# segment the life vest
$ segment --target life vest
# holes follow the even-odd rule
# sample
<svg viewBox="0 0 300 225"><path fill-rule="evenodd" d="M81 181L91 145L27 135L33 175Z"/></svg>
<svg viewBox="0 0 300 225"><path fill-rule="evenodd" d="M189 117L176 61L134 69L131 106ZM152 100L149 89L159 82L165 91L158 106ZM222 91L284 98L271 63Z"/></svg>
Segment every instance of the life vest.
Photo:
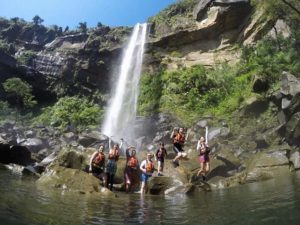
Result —
<svg viewBox="0 0 300 225"><path fill-rule="evenodd" d="M173 141L173 143L180 143L178 144L183 145L185 141L185 135L180 133L177 133L174 138Z"/></svg>
<svg viewBox="0 0 300 225"><path fill-rule="evenodd" d="M138 160L134 157L130 157L128 161L127 166L132 168L137 167L138 163Z"/></svg>
<svg viewBox="0 0 300 225"><path fill-rule="evenodd" d="M94 163L97 165L98 165L102 164L100 163L105 160L105 155L101 153L96 153L98 154L94 157L93 162Z"/></svg>
<svg viewBox="0 0 300 225"><path fill-rule="evenodd" d="M146 168L145 168L147 173L153 173L154 169L154 165L153 162L149 161L146 161Z"/></svg>

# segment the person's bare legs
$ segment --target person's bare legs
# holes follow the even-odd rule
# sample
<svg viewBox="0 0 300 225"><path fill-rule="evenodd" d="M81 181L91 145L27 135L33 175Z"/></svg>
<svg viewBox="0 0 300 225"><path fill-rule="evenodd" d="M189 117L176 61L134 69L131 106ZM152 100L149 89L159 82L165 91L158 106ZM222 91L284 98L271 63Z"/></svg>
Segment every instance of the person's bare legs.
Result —
<svg viewBox="0 0 300 225"><path fill-rule="evenodd" d="M204 171L204 164L202 161L200 164L200 168L197 174L197 177L201 175Z"/></svg>

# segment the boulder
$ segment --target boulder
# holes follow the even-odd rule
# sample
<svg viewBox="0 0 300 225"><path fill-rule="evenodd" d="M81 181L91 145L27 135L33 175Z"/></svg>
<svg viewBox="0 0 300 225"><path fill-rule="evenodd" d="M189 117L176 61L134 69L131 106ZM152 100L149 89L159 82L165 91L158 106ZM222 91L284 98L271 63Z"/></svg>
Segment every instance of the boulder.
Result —
<svg viewBox="0 0 300 225"><path fill-rule="evenodd" d="M30 164L34 162L34 161L31 157L31 153L26 147L22 146L11 146L8 144L0 144L0 163L8 164L11 163L17 164L25 166Z"/></svg>
<svg viewBox="0 0 300 225"><path fill-rule="evenodd" d="M207 11L207 9L213 1L214 0L201 0L203 1L199 1L199 2L194 9L193 13L193 17L198 21L201 21L202 20L204 16Z"/></svg>
<svg viewBox="0 0 300 225"><path fill-rule="evenodd" d="M51 166L36 182L38 186L43 186L62 189L64 191L73 191L78 192L82 194L95 193L99 193L103 196L112 197L116 195L107 189L100 186L100 180L92 175L77 169L66 168L59 166Z"/></svg>
<svg viewBox="0 0 300 225"><path fill-rule="evenodd" d="M277 170L281 170L288 171L288 167L289 163L287 158L286 155L286 151L281 151L277 150L279 151L275 151L265 152L259 153L252 158L247 167L247 174L245 178L245 182L254 182L264 180L266 180L274 177L277 172Z"/></svg>
<svg viewBox="0 0 300 225"><path fill-rule="evenodd" d="M154 176L156 177L151 177L149 180L148 189L149 187L149 193L152 194L157 195L166 193L165 192L165 191L175 186L176 184L176 183L172 177L158 176Z"/></svg>
<svg viewBox="0 0 300 225"><path fill-rule="evenodd" d="M287 157L289 161L290 169L290 170L294 171L292 170L299 170L300 168L300 155L299 150L293 149L295 150L288 149L287 152Z"/></svg>
<svg viewBox="0 0 300 225"><path fill-rule="evenodd" d="M294 96L298 93L300 93L300 80L293 75L289 73L284 71L283 73L282 71L281 84L281 93L284 95L289 95Z"/></svg>
<svg viewBox="0 0 300 225"><path fill-rule="evenodd" d="M41 139L37 138L28 138L24 140L21 144L23 146L27 147L31 152L36 153L38 152L45 147L45 145Z"/></svg>
<svg viewBox="0 0 300 225"><path fill-rule="evenodd" d="M293 115L292 115L291 119L287 122L286 127L286 131L285 136L289 144L294 145L300 145L300 112L298 112Z"/></svg>
<svg viewBox="0 0 300 225"><path fill-rule="evenodd" d="M55 159L52 164L63 167L75 169L80 169L84 170L85 168L86 163L85 162L86 158L84 154L73 149L68 149L66 148L62 150Z"/></svg>

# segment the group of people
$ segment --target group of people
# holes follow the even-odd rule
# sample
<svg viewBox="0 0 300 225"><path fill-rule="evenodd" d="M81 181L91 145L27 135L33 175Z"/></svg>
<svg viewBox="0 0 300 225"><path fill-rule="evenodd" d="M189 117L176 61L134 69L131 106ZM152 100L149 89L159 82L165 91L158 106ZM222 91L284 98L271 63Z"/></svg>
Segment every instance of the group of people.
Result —
<svg viewBox="0 0 300 225"><path fill-rule="evenodd" d="M206 137L201 136L198 141L197 144L196 150L198 151L199 155L199 160L200 168L197 174L197 177L202 176L202 180L204 181L206 180L206 176L210 169L209 156L210 150L208 144L207 136L208 132L208 127L206 127ZM175 153L175 157L172 161L172 162L174 166L175 167L179 166L179 160L183 159L187 159L187 154L183 149L185 142L188 138L188 134L186 135L184 131L184 128L179 128L179 130L175 129L172 132L170 137L172 138L173 142L173 149Z"/></svg>
<svg viewBox="0 0 300 225"><path fill-rule="evenodd" d="M147 158L140 163L136 157L136 149L130 145L125 151L126 159L126 165L124 171L124 176L125 186L126 192L132 192L136 189L139 184L139 176L141 172L141 186L140 193L146 193L147 189L147 184L148 180L152 175L154 171L154 164L153 160L154 154L152 153L147 153ZM89 166L89 172L92 172L94 176L95 176L104 182L102 184L111 190L113 189L114 179L117 169L117 162L119 158L120 154L120 150L123 144L123 140L120 145L116 144L109 150L107 164L105 164L106 160L104 152L104 146L102 145L100 146L98 151L93 154L90 159ZM160 163L160 168L162 168L162 164L164 160L165 149L162 150L162 154L159 147L156 156ZM163 147L163 144L160 145Z"/></svg>
<svg viewBox="0 0 300 225"><path fill-rule="evenodd" d="M136 149L132 146L128 146L125 151L126 159L126 165L124 171L124 179L126 192L132 192L136 190L141 182L140 194L146 193L148 180L153 175L154 169L154 157L158 164L157 169L157 176L163 176L164 163L165 159L168 154L164 146L164 143L161 142L155 154L148 152L146 158L140 164L136 156ZM121 138L121 145L115 144L109 149L107 164L105 164L106 160L104 152L104 145L100 146L98 151L91 156L89 166L89 172L91 172L97 177L103 181L103 185L111 190L113 189L114 179L117 169L117 161L119 160L120 150L123 144L123 140ZM173 149L175 153L175 156L172 162L175 167L179 166L179 161L183 159L187 159L187 154L183 148L188 137L185 133L184 129L180 128L179 130L175 129L171 132L171 137L173 141ZM199 151L199 158L200 168L197 174L197 178L201 176L204 182L206 179L206 175L209 171L209 149L207 141L207 136L205 139L202 135L198 140L196 149ZM207 127L206 129L206 135L207 133Z"/></svg>
<svg viewBox="0 0 300 225"><path fill-rule="evenodd" d="M107 165L105 165L106 160L104 152L104 146L102 145L100 146L98 151L93 154L90 159L89 166L89 172L91 172L97 177L101 180L103 181L103 185L112 190L114 182L114 177L116 173L117 169L117 162L119 158L120 154L120 148L118 144L114 144L113 146L114 147L109 150L108 157Z"/></svg>

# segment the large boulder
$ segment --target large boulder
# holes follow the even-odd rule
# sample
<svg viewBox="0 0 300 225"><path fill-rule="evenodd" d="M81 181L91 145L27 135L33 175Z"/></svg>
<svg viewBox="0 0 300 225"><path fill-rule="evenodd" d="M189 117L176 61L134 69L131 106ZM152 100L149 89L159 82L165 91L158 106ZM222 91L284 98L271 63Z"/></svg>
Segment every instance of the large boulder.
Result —
<svg viewBox="0 0 300 225"><path fill-rule="evenodd" d="M296 112L287 123L286 126L286 133L285 135L288 142L293 145L299 145L300 143L300 112Z"/></svg>
<svg viewBox="0 0 300 225"><path fill-rule="evenodd" d="M47 170L37 181L37 185L61 189L65 191L73 191L78 192L82 194L95 193L100 193L104 196L116 196L112 192L107 189L100 186L100 180L92 175L77 169L66 168L59 166L50 166Z"/></svg>
<svg viewBox="0 0 300 225"><path fill-rule="evenodd" d="M62 150L61 151L52 163L52 164L57 165L63 167L75 169L80 169L84 170L86 166L86 159L87 157L81 152L77 151L74 149L68 149L66 148Z"/></svg>
<svg viewBox="0 0 300 225"><path fill-rule="evenodd" d="M207 9L213 1L214 0L201 0L203 1L199 1L199 2L194 9L193 14L194 18L198 21L201 21L202 20L204 16L207 11Z"/></svg>
<svg viewBox="0 0 300 225"><path fill-rule="evenodd" d="M266 180L274 177L278 171L279 170L289 171L288 170L288 166L289 164L288 159L286 156L286 151L282 151L278 150L279 151L275 151L265 152L259 153L252 158L247 167L247 174L245 178L245 182L254 182L264 180Z"/></svg>
<svg viewBox="0 0 300 225"><path fill-rule="evenodd" d="M31 153L26 147L20 146L11 146L8 144L4 144L0 143L0 163L8 164L11 163L17 164L25 166L30 164L34 162L34 161L31 157Z"/></svg>
<svg viewBox="0 0 300 225"><path fill-rule="evenodd" d="M290 169L293 170L299 170L300 168L300 154L299 150L289 150L287 151L287 155L290 165Z"/></svg>

